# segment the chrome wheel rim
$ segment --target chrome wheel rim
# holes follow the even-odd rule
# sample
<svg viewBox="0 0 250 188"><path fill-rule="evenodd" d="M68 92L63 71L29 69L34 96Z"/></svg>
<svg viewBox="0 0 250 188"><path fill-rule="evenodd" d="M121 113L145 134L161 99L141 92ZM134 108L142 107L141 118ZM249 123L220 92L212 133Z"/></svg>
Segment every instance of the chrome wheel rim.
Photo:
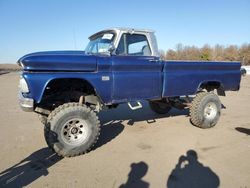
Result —
<svg viewBox="0 0 250 188"><path fill-rule="evenodd" d="M90 132L88 128L87 122L85 120L77 118L76 118L68 120L64 125L61 131L61 136L64 142L71 145L77 145L81 144L86 141L89 136L89 132Z"/></svg>
<svg viewBox="0 0 250 188"><path fill-rule="evenodd" d="M212 102L211 102L207 103L207 104L204 109L204 117L209 120L213 120L216 116L218 111L216 104Z"/></svg>

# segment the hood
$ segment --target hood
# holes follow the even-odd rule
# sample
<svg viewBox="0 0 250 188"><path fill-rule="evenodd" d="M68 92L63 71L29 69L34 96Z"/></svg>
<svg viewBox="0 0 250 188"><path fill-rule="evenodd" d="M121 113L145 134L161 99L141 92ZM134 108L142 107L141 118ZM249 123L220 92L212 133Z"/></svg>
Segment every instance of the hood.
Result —
<svg viewBox="0 0 250 188"><path fill-rule="evenodd" d="M81 71L91 72L97 70L97 66L96 57L92 55L88 55L83 52L85 51L50 51L46 52L42 52L32 53L24 56L18 60L18 64L22 66L24 70L29 71L76 71L74 72Z"/></svg>

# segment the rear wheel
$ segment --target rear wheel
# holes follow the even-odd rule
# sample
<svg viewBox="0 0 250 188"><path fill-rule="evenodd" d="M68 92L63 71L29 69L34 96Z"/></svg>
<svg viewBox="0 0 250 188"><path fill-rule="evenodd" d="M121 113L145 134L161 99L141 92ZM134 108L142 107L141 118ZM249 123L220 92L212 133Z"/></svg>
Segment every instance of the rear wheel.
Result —
<svg viewBox="0 0 250 188"><path fill-rule="evenodd" d="M159 114L164 114L168 113L171 109L172 108L170 104L166 102L160 101L149 101L149 103L151 110Z"/></svg>
<svg viewBox="0 0 250 188"><path fill-rule="evenodd" d="M209 93L203 92L202 93L198 93L196 97L192 101L190 110L191 122L196 126L202 128L208 128L212 127L216 125L220 117L221 109L221 103L219 97L213 93Z"/></svg>
<svg viewBox="0 0 250 188"><path fill-rule="evenodd" d="M100 122L95 112L86 106L78 103L67 103L60 106L53 111L52 111L47 120L44 131L44 135L47 143L49 147L53 149L58 155L65 157L71 157L79 155L84 153L91 149L91 148L96 142L99 136L100 132Z"/></svg>

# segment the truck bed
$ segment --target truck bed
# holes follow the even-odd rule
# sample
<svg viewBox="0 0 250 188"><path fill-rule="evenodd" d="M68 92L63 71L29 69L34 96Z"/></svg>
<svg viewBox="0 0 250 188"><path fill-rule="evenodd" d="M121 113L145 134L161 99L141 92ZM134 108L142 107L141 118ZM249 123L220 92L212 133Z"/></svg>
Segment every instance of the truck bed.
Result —
<svg viewBox="0 0 250 188"><path fill-rule="evenodd" d="M212 81L220 83L225 91L230 90L239 90L239 88L241 77L240 71L241 63L239 62L216 62L186 61L163 61L163 85L162 96L165 97L172 96L191 95L196 93L201 84Z"/></svg>

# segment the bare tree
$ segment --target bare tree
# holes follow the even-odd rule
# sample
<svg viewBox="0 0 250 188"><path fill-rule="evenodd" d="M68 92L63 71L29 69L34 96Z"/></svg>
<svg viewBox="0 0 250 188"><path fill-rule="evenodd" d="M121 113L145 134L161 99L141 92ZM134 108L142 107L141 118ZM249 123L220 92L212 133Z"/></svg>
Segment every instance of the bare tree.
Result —
<svg viewBox="0 0 250 188"><path fill-rule="evenodd" d="M226 46L220 45L218 44L213 47L212 47L207 44L200 48L199 48L195 46L184 46L184 45L180 43L176 45L176 49L174 50L172 49L168 50L165 54L162 50L161 52L161 56L163 59L170 60L194 60L215 61L241 61L243 65L250 65L250 43L247 43L240 46L232 45Z"/></svg>

